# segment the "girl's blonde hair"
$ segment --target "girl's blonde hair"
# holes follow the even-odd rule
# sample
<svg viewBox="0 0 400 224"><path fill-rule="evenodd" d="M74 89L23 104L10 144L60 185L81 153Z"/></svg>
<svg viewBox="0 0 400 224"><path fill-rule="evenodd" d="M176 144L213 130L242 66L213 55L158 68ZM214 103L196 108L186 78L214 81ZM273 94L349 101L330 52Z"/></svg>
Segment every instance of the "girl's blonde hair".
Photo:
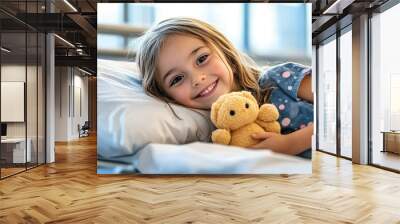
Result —
<svg viewBox="0 0 400 224"><path fill-rule="evenodd" d="M249 91L257 98L260 103L264 101L261 97L258 82L260 71L254 61L246 55L238 51L226 37L212 26L199 20L191 18L170 18L159 23L155 26L151 28L141 37L141 42L136 57L136 61L140 70L142 78L142 84L146 92L151 95L167 102L174 102L164 91L156 79L157 71L158 56L163 45L168 36L176 34L181 35L190 35L203 41L215 50L219 49L222 53L230 67L233 73L235 83L243 90Z"/></svg>

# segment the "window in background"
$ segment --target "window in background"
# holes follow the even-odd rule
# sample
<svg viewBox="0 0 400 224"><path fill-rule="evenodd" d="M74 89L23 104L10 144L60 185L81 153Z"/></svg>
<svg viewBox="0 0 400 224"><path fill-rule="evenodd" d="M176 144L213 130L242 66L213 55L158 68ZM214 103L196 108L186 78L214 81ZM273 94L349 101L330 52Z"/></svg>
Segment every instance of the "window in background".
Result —
<svg viewBox="0 0 400 224"><path fill-rule="evenodd" d="M243 51L243 8L244 4L230 3L207 4L199 3L188 3L184 4L180 3L173 4L167 3L162 4L155 4L155 22L157 23L165 19L173 17L189 17L199 19L211 24L214 26L221 32L239 49Z"/></svg>
<svg viewBox="0 0 400 224"><path fill-rule="evenodd" d="M98 34L97 39L97 43L99 47L99 48L108 49L122 49L125 47L124 44L124 37L119 35L102 34Z"/></svg>
<svg viewBox="0 0 400 224"><path fill-rule="evenodd" d="M340 135L340 139L341 147L340 145L341 155L350 158L352 157L352 32L351 30L341 35L340 40L340 123Z"/></svg>
<svg viewBox="0 0 400 224"><path fill-rule="evenodd" d="M259 57L263 58L273 64L284 62L290 60L311 66L311 4L291 4L250 4L250 53Z"/></svg>
<svg viewBox="0 0 400 224"><path fill-rule="evenodd" d="M399 98L400 92L400 70L399 73L396 73L390 74L390 119L390 130L400 130L400 102Z"/></svg>
<svg viewBox="0 0 400 224"><path fill-rule="evenodd" d="M335 37L331 37L332 40L324 44L319 46L318 51L319 62L318 67L318 106L318 137L318 149L324 151L336 154L336 41Z"/></svg>
<svg viewBox="0 0 400 224"><path fill-rule="evenodd" d="M140 4L137 3L133 4L125 4L123 7L127 9L128 19L127 21L130 25L144 27L150 27L153 23L155 19L155 8L153 4Z"/></svg>
<svg viewBox="0 0 400 224"><path fill-rule="evenodd" d="M124 13L124 4L117 4L107 3L105 4L99 4L98 11L98 15L102 15L97 17L97 23L100 24L114 25L123 24L126 22L126 13ZM124 43L124 37L120 35L98 33L97 40L98 48L105 49L121 49L125 48Z"/></svg>
<svg viewBox="0 0 400 224"><path fill-rule="evenodd" d="M220 31L234 44L236 48L248 54L260 65L271 65L287 61L292 61L311 66L311 4L248 4L226 3L209 4L195 3L179 3L169 4L159 3L155 4L151 3L137 3L131 4L117 3L102 3L98 5L98 25L105 24L126 25L130 27L147 28L154 24L171 17L190 17L199 19L212 24ZM107 35L100 28L98 36L98 49L110 48L121 51L128 49L136 49L138 44L137 38L141 33L126 35L121 32L120 37ZM99 51L99 57L103 57L102 53L103 51ZM285 20L280 19L284 14ZM113 15L119 13L117 18Z"/></svg>
<svg viewBox="0 0 400 224"><path fill-rule="evenodd" d="M127 17L127 25L145 30L152 26L155 20L156 9L154 5L155 4L149 3L142 4L140 3L137 3L133 4L124 4L124 8L125 8L128 14ZM127 38L124 43L129 50L133 53L134 50L138 48L138 37L143 33L136 33Z"/></svg>
<svg viewBox="0 0 400 224"><path fill-rule="evenodd" d="M101 3L103 4L98 4L99 7L97 8L98 12L97 21L98 24L120 24L124 22L124 6L123 4L105 3Z"/></svg>
<svg viewBox="0 0 400 224"><path fill-rule="evenodd" d="M400 33L393 27L398 27L398 21L400 21L400 3L393 7L379 14L375 14L371 19L372 41L372 52L371 96L371 119L372 123L371 127L372 141L372 162L373 164L382 166L400 171L400 155L392 152L400 153L400 142L400 133L393 135L386 141L387 147L384 146L384 137L382 132L387 132L400 129L400 107L399 103L400 89L400 72L398 58L398 52L400 52ZM383 149L387 152L382 152Z"/></svg>
<svg viewBox="0 0 400 224"><path fill-rule="evenodd" d="M243 20L243 4L214 4L210 5L197 3L175 4L167 3L169 4L157 3L159 4L146 3L124 4L108 3L106 4L98 4L98 24L103 24L128 25L131 27L148 28L152 25L170 17L190 17L200 19L212 24L231 40L236 47L242 50L243 46L242 32ZM105 34L100 32L98 35L98 49L107 49L122 50L127 48L132 49L136 49L138 44L137 37L141 34L126 36L122 34L118 36ZM118 18L114 18L112 13L108 12L109 5L114 6L109 9L126 15ZM230 10L220 10L222 7ZM102 57L101 53L99 56Z"/></svg>

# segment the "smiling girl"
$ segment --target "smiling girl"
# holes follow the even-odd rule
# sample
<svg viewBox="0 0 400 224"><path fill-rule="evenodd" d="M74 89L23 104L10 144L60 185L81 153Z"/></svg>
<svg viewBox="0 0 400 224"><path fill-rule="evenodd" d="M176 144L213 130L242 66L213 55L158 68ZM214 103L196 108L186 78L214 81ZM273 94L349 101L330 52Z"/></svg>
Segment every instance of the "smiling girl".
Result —
<svg viewBox="0 0 400 224"><path fill-rule="evenodd" d="M147 31L143 38L136 58L143 80L143 87L148 94L166 101L192 108L209 110L218 97L229 92L243 90L250 91L256 98L260 105L264 103L272 103L279 109L280 115L279 120L282 127L282 134L277 134L265 132L254 135L253 138L261 140L259 144L251 147L269 149L277 152L301 156L307 158L311 158L311 138L313 130L313 109L312 105L313 99L310 80L311 71L308 67L294 63L287 63L272 67L262 72L250 58L236 49L227 38L212 26L199 20L188 18L171 18L161 22Z"/></svg>

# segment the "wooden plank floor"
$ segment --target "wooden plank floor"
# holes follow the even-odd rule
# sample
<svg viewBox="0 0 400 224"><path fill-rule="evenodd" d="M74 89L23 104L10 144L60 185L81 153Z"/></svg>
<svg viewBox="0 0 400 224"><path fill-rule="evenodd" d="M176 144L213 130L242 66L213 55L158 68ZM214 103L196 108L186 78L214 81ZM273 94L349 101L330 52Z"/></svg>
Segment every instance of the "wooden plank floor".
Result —
<svg viewBox="0 0 400 224"><path fill-rule="evenodd" d="M67 144L56 144L56 163L39 167L0 181L0 223L173 223L374 223L400 223L400 175L368 166L352 165L351 162L318 152L314 154L313 175L266 175L212 176L106 176L96 174L96 138L91 137Z"/></svg>
<svg viewBox="0 0 400 224"><path fill-rule="evenodd" d="M5 177L9 176L13 174L15 174L19 172L27 170L25 168L25 167L22 168L18 167L19 168L10 167L12 168L8 167L2 167L1 170L1 176L2 178Z"/></svg>

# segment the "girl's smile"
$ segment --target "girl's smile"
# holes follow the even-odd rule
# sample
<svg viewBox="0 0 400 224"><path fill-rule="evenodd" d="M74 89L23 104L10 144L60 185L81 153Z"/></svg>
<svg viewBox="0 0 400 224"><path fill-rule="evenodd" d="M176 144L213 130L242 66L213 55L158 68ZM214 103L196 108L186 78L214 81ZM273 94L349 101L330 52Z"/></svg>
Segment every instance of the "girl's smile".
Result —
<svg viewBox="0 0 400 224"><path fill-rule="evenodd" d="M215 90L218 83L218 79L215 81L210 85L199 93L195 98L203 97L207 97L214 93L214 89Z"/></svg>

